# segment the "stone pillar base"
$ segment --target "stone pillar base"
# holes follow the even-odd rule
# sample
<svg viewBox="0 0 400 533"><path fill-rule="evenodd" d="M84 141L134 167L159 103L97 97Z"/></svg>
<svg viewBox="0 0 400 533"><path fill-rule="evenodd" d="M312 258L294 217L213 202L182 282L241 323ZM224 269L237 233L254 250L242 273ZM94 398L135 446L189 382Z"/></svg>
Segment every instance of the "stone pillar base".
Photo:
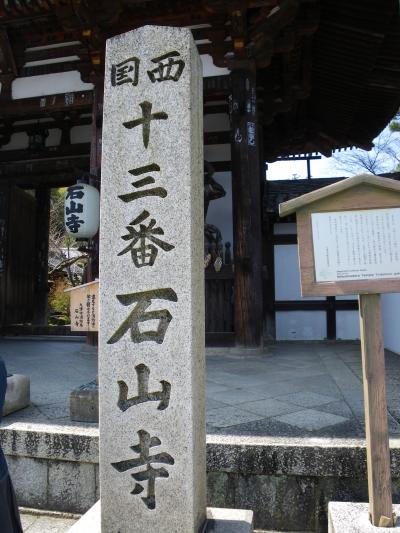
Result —
<svg viewBox="0 0 400 533"><path fill-rule="evenodd" d="M207 508L207 520L201 533L253 533L253 511L245 510L214 508ZM100 501L99 501L70 528L68 533L101 533L100 514Z"/></svg>
<svg viewBox="0 0 400 533"><path fill-rule="evenodd" d="M369 503L339 502L330 502L328 508L328 533L400 533L400 520L397 518L395 527L377 527L372 525L369 518ZM400 518L400 505L393 505L393 511L396 516Z"/></svg>
<svg viewBox="0 0 400 533"><path fill-rule="evenodd" d="M98 385L95 380L73 390L70 395L70 417L72 421L82 422L99 423L99 396Z"/></svg>
<svg viewBox="0 0 400 533"><path fill-rule="evenodd" d="M14 412L22 409L30 405L30 380L27 376L19 374L14 374L7 377L7 387L3 412L3 416L6 416Z"/></svg>

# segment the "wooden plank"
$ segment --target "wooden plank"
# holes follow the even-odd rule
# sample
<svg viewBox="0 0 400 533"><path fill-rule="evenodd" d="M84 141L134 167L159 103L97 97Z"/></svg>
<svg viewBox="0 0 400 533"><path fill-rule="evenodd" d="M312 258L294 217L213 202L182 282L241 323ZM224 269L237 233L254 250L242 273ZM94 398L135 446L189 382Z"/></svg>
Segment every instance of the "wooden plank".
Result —
<svg viewBox="0 0 400 533"><path fill-rule="evenodd" d="M320 300L278 300L274 302L274 309L277 311L327 311L330 309L337 311L358 311L358 300L334 300L334 301Z"/></svg>
<svg viewBox="0 0 400 533"><path fill-rule="evenodd" d="M36 190L36 223L35 262L34 293L33 325L47 325L47 311L48 289L48 260L49 238L50 208L50 189L42 187Z"/></svg>
<svg viewBox="0 0 400 533"><path fill-rule="evenodd" d="M289 215L310 204L347 190L358 185L364 184L374 187L383 188L392 191L400 192L400 182L392 179L379 177L367 174L362 174L332 184L317 190L310 192L299 197L280 204L279 213L281 217ZM354 206L350 205L349 209L354 209Z"/></svg>
<svg viewBox="0 0 400 533"><path fill-rule="evenodd" d="M290 245L297 244L298 240L297 238L297 234L275 234L271 236L272 241L274 245Z"/></svg>
<svg viewBox="0 0 400 533"><path fill-rule="evenodd" d="M363 209L396 208L400 207L400 183L397 181L373 177L375 183L383 182L385 186L379 187L369 181L361 183L357 186L350 189L346 188L333 196L325 196L309 205L304 206L296 213L297 219L302 296L333 296L353 294L400 292L400 279L369 280L361 281L356 280L327 282L315 282L315 272L311 215L313 213L342 211ZM337 185L347 180L333 184Z"/></svg>
<svg viewBox="0 0 400 533"><path fill-rule="evenodd" d="M206 145L210 145L229 144L230 142L230 132L228 131L216 131L212 132L205 132L204 135L204 144Z"/></svg>
<svg viewBox="0 0 400 533"><path fill-rule="evenodd" d="M360 296L359 300L360 306L360 323L363 376L367 451L368 485L371 521L374 526L388 527L393 525L392 510L391 479L386 397L384 350L381 315L380 294L369 294Z"/></svg>

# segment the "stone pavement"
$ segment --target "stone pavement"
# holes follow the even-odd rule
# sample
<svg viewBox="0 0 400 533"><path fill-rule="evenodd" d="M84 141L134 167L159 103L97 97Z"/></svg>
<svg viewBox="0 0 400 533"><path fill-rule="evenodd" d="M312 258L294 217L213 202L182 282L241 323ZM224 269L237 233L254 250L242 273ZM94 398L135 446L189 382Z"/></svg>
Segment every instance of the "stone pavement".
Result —
<svg viewBox="0 0 400 533"><path fill-rule="evenodd" d="M358 343L279 343L268 346L259 354L250 351L244 354L236 349L207 349L207 432L217 434L297 437L345 437L355 438L364 436L364 420L360 353ZM9 372L26 373L31 379L31 406L4 419L2 425L6 426L16 421L74 426L81 424L69 422L69 393L75 387L94 379L97 371L97 358L94 350L81 342L8 339L0 339L0 355L5 359ZM387 351L386 363L389 428L393 436L400 435L400 356Z"/></svg>
<svg viewBox="0 0 400 533"><path fill-rule="evenodd" d="M59 513L43 513L32 510L27 510L23 509L21 512L21 520L24 533L66 533L77 520L77 517L72 517L67 515L63 515Z"/></svg>
<svg viewBox="0 0 400 533"><path fill-rule="evenodd" d="M77 518L68 518L58 513L42 513L39 511L21 510L21 520L24 532L25 533L67 533L68 531L77 520ZM254 533L277 533L279 532L256 530Z"/></svg>

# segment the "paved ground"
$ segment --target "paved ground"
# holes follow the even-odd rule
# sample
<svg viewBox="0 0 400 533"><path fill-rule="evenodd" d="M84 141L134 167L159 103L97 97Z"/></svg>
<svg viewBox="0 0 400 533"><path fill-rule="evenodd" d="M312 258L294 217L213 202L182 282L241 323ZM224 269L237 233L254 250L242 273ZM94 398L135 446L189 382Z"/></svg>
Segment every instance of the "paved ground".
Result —
<svg viewBox="0 0 400 533"><path fill-rule="evenodd" d="M297 343L282 343L268 346L262 354L249 353L245 355L233 349L225 350L208 350L207 361L207 432L212 433L238 435L360 437L364 436L363 419L363 403L359 346L353 343ZM1 339L0 344L0 354L5 360L10 373L26 373L31 379L31 406L4 419L2 424L7 425L17 420L34 422L75 425L69 421L69 393L75 387L94 379L97 369L97 358L93 349L79 342ZM386 359L389 427L392 435L400 435L400 356L387 352Z"/></svg>
<svg viewBox="0 0 400 533"><path fill-rule="evenodd" d="M32 514L24 510L21 514L21 519L24 533L67 533L69 529L76 521L76 519L62 517L55 514L51 515L52 516L41 515L36 512ZM255 530L255 533L277 533L279 532Z"/></svg>
<svg viewBox="0 0 400 533"><path fill-rule="evenodd" d="M76 518L67 518L57 513L53 513L49 515L41 514L36 512L33 514L27 511L21 511L21 520L24 533L66 533L72 526L76 522Z"/></svg>

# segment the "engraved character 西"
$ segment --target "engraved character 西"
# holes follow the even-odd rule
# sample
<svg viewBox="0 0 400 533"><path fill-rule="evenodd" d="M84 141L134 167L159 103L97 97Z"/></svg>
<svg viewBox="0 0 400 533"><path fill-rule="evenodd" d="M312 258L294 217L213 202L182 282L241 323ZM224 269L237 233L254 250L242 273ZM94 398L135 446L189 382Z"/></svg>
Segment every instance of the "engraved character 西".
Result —
<svg viewBox="0 0 400 533"><path fill-rule="evenodd" d="M147 71L149 77L152 83L166 81L171 80L176 82L180 78L185 66L185 62L181 59L175 59L181 55L177 51L173 51L162 55L151 60L154 63L158 63L158 65L155 69Z"/></svg>

